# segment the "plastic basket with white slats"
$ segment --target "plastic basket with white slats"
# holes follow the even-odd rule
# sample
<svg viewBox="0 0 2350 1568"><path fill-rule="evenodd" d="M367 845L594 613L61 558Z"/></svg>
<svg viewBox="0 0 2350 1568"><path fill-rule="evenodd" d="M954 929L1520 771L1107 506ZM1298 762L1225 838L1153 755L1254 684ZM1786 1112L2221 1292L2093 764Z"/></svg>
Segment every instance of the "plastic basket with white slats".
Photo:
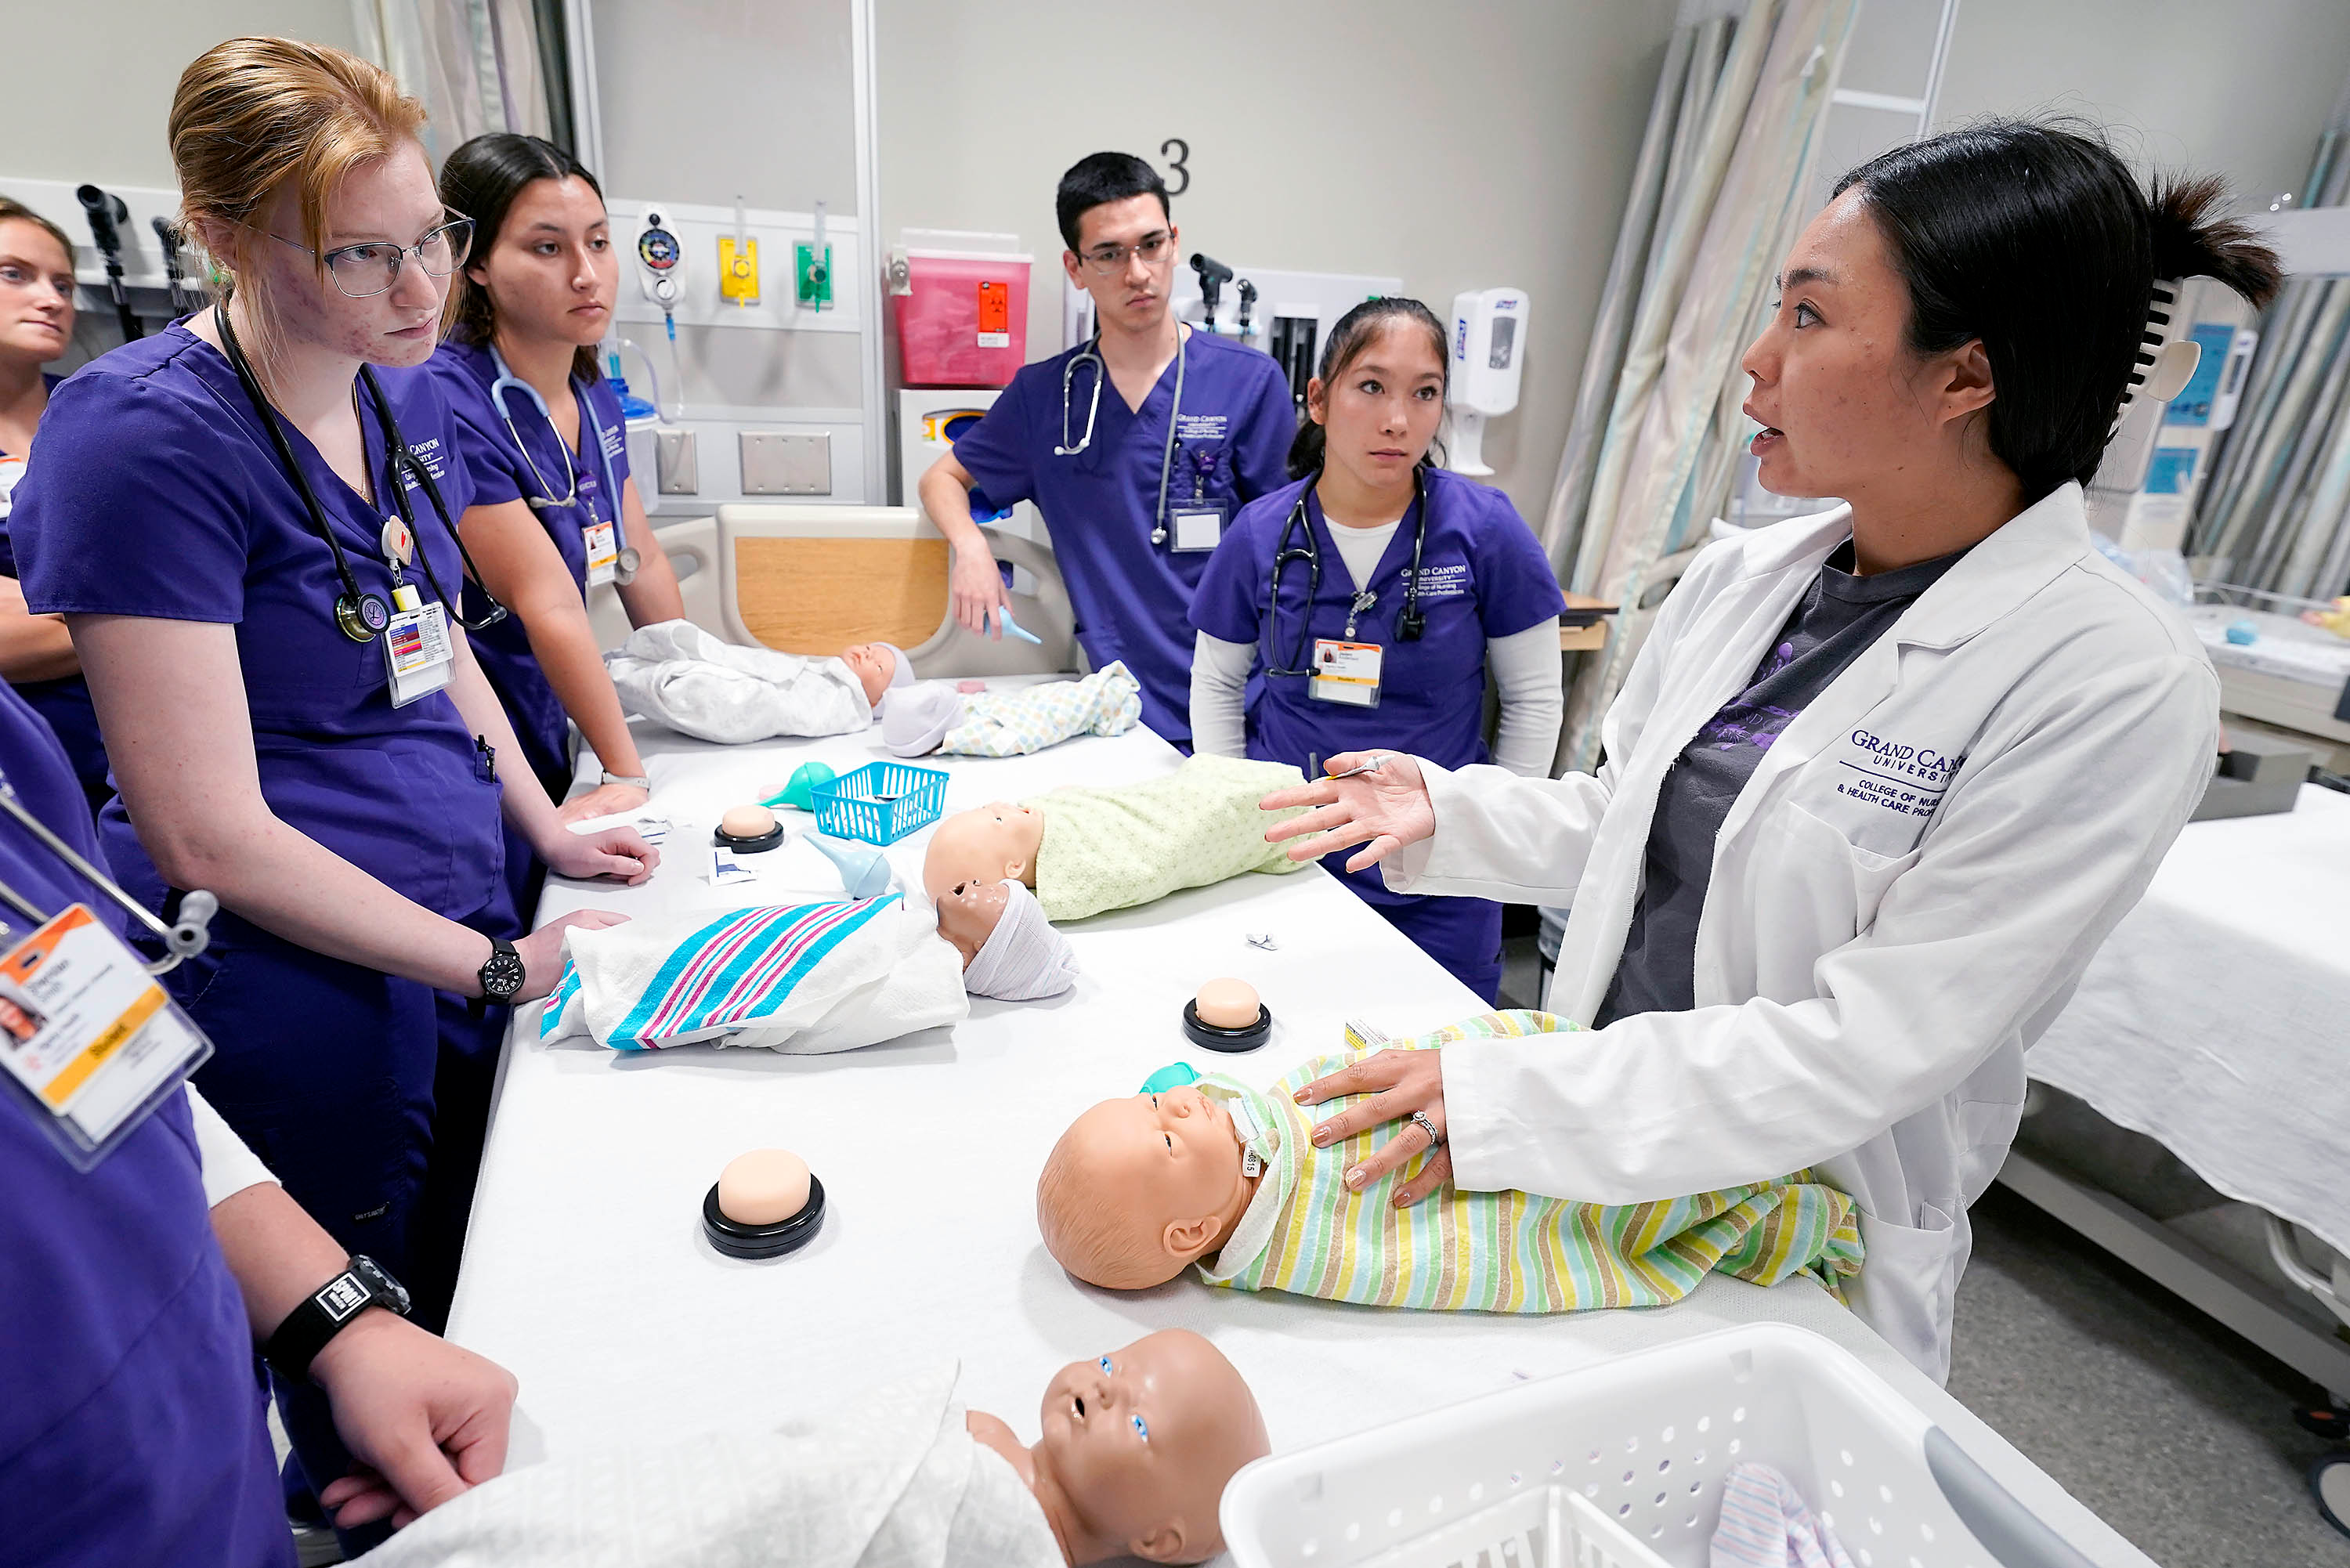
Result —
<svg viewBox="0 0 2350 1568"><path fill-rule="evenodd" d="M1235 1563L1253 1568L1703 1568L1728 1470L1751 1459L1780 1469L1835 1532L1857 1568L2087 1568L2087 1560L2010 1495L1930 1420L1843 1349L1819 1335L1783 1324L1755 1324L1708 1335L1488 1395L1353 1437L1257 1461L1233 1479L1222 1501L1223 1533Z"/></svg>

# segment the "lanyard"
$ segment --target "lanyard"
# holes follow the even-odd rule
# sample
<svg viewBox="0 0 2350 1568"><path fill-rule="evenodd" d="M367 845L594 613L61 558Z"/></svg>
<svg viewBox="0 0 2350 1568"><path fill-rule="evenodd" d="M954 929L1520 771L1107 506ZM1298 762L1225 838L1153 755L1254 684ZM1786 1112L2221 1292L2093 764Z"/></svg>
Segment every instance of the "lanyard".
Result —
<svg viewBox="0 0 2350 1568"><path fill-rule="evenodd" d="M391 620L389 607L380 596L361 589L340 541L329 524L315 492L236 337L225 299L215 311L223 348L302 499L310 525L328 545L342 591L333 605L334 621L348 639L363 644L382 634ZM359 373L386 438L386 477L395 508L411 537L416 537L415 520L405 481L411 473L423 489L441 523L457 545L465 573L491 605L488 614L470 620L442 587L419 538L415 554L436 596L466 631L479 631L504 619L508 613L481 584L479 575L428 468L408 448L371 367L362 364Z"/></svg>

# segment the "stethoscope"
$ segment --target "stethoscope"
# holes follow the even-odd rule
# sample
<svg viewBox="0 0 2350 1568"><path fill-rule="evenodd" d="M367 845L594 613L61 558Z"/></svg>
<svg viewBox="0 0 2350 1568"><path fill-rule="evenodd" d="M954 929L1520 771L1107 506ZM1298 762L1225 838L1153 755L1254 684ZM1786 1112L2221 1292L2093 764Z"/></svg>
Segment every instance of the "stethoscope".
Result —
<svg viewBox="0 0 2350 1568"><path fill-rule="evenodd" d="M1271 570L1264 621L1263 651L1267 677L1311 677L1317 671L1304 662L1321 576L1318 544L1307 509L1307 501L1320 476L1301 490L1279 537ZM1425 617L1419 607L1420 568L1428 524L1428 502L1420 472L1414 468L1414 504L1418 515L1411 560L1405 580L1405 604L1397 624L1398 641L1417 642L1425 633ZM1274 656L1279 592L1284 572L1291 560L1305 560L1310 576L1289 667L1276 665ZM1376 603L1378 593L1367 586L1359 587L1349 607L1345 637L1353 639L1358 617ZM1304 528L1305 544L1300 549L1290 545L1294 530Z"/></svg>
<svg viewBox="0 0 2350 1568"><path fill-rule="evenodd" d="M534 385L515 376L494 341L487 346L497 374L489 389L489 397L541 493L524 497L534 512L573 507L577 504L577 472L569 450L556 429L546 400ZM552 489L520 436L504 400L505 392L519 389L543 419L562 452L567 472L567 493L561 499L551 496ZM583 397L576 400L581 412L585 434L593 445L602 472L603 493L616 529L620 524L620 499L612 462L590 400ZM625 583L633 577L640 560L634 547L623 547L616 553L615 580Z"/></svg>
<svg viewBox="0 0 2350 1568"><path fill-rule="evenodd" d="M1106 377L1106 366L1098 352L1099 336L1098 329L1084 348L1064 363L1061 441L1054 449L1055 456L1073 457L1087 450L1093 439L1101 388ZM1185 376L1184 333L1179 323L1176 375L1150 541L1154 546L1167 543L1166 505ZM1084 435L1072 446L1069 440L1070 392L1077 366L1090 361L1096 374Z"/></svg>
<svg viewBox="0 0 2350 1568"><path fill-rule="evenodd" d="M102 871L65 843L25 806L4 775L0 775L0 812L5 812L76 874L136 919L164 944L163 957L143 963L150 974L168 973L184 959L202 954L209 944L209 921L218 909L217 898L208 891L192 890L181 895L175 921L167 924L127 894ZM52 919L9 885L0 880L0 899L38 928ZM0 922L0 934L6 931L5 922Z"/></svg>
<svg viewBox="0 0 2350 1568"><path fill-rule="evenodd" d="M509 613L484 587L429 469L408 448L371 367L362 364L359 373L387 438L386 474L398 518L414 545L415 556L436 597L463 628L474 633L499 623ZM390 607L383 597L361 589L347 556L239 343L224 300L215 312L224 350L300 495L312 527L328 545L342 589L332 608L336 625L350 641L364 644L381 635L390 624ZM440 583L418 535L405 479L413 473L445 530L456 544L465 572L491 607L485 616L470 620ZM388 546L387 558L398 559Z"/></svg>

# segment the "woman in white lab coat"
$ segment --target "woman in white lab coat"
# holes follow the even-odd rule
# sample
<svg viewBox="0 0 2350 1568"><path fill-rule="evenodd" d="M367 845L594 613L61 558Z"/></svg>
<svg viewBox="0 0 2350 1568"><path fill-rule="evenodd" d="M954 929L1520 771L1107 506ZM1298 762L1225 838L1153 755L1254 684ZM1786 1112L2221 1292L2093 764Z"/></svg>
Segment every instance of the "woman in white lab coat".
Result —
<svg viewBox="0 0 2350 1568"><path fill-rule="evenodd" d="M1323 1122L1317 1143L1423 1111L1365 1162L1375 1174L1442 1145L1397 1201L1414 1203L1444 1182L1625 1204L1812 1169L1859 1200L1868 1256L1853 1304L1877 1330L1934 1376L1947 1374L1951 1299L1970 1247L1965 1211L2003 1162L2025 1093L2024 1052L2066 1000L2099 942L2137 899L2205 787L2217 742L2217 680L2186 625L2091 547L2082 501L2133 372L2156 279L2211 275L2258 304L2276 286L2275 259L2225 219L2216 182L2161 186L2150 200L2102 141L2064 130L2009 122L1909 144L1853 171L1788 254L1773 317L1745 356L1762 483L1777 493L1843 496L1848 504L1711 546L1669 597L1603 726L1603 767L1553 781L1408 761L1267 799L1317 806L1268 836L1329 832L1292 850L1300 858L1360 844L1348 867L1381 863L1390 888L1573 907L1548 1005L1597 1033L1383 1054L1300 1093L1308 1103L1371 1088L1385 1092Z"/></svg>

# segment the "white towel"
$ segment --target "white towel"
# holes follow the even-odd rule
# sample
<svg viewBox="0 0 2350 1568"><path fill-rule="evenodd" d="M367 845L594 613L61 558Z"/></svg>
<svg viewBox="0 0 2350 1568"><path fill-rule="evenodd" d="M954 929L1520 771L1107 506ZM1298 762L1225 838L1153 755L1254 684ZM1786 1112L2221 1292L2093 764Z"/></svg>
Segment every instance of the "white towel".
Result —
<svg viewBox="0 0 2350 1568"><path fill-rule="evenodd" d="M869 727L873 714L858 675L837 657L811 657L733 644L688 621L673 620L639 628L603 659L625 709L691 736L723 743L747 742L779 735L811 737L856 732Z"/></svg>
<svg viewBox="0 0 2350 1568"><path fill-rule="evenodd" d="M534 1466L492 1480L431 1512L359 1561L375 1568L1063 1568L1064 1561L1041 1509L1007 1461L969 1437L951 1371L942 1370L896 1383L827 1418L795 1421L771 1433L715 1435Z"/></svg>
<svg viewBox="0 0 2350 1568"><path fill-rule="evenodd" d="M1748 1461L1733 1467L1726 1476L1719 1521L1710 1545L1710 1568L1852 1568L1852 1563L1828 1527L1814 1514L1801 1495L1780 1471L1766 1465Z"/></svg>
<svg viewBox="0 0 2350 1568"><path fill-rule="evenodd" d="M706 910L593 929L575 928L566 934L567 966L541 1014L541 1037L548 1042L583 1034L614 1049L639 1050L703 1042L811 1054L852 1050L965 1018L969 1010L960 954L936 929L932 917L895 893L883 897L722 912Z"/></svg>

